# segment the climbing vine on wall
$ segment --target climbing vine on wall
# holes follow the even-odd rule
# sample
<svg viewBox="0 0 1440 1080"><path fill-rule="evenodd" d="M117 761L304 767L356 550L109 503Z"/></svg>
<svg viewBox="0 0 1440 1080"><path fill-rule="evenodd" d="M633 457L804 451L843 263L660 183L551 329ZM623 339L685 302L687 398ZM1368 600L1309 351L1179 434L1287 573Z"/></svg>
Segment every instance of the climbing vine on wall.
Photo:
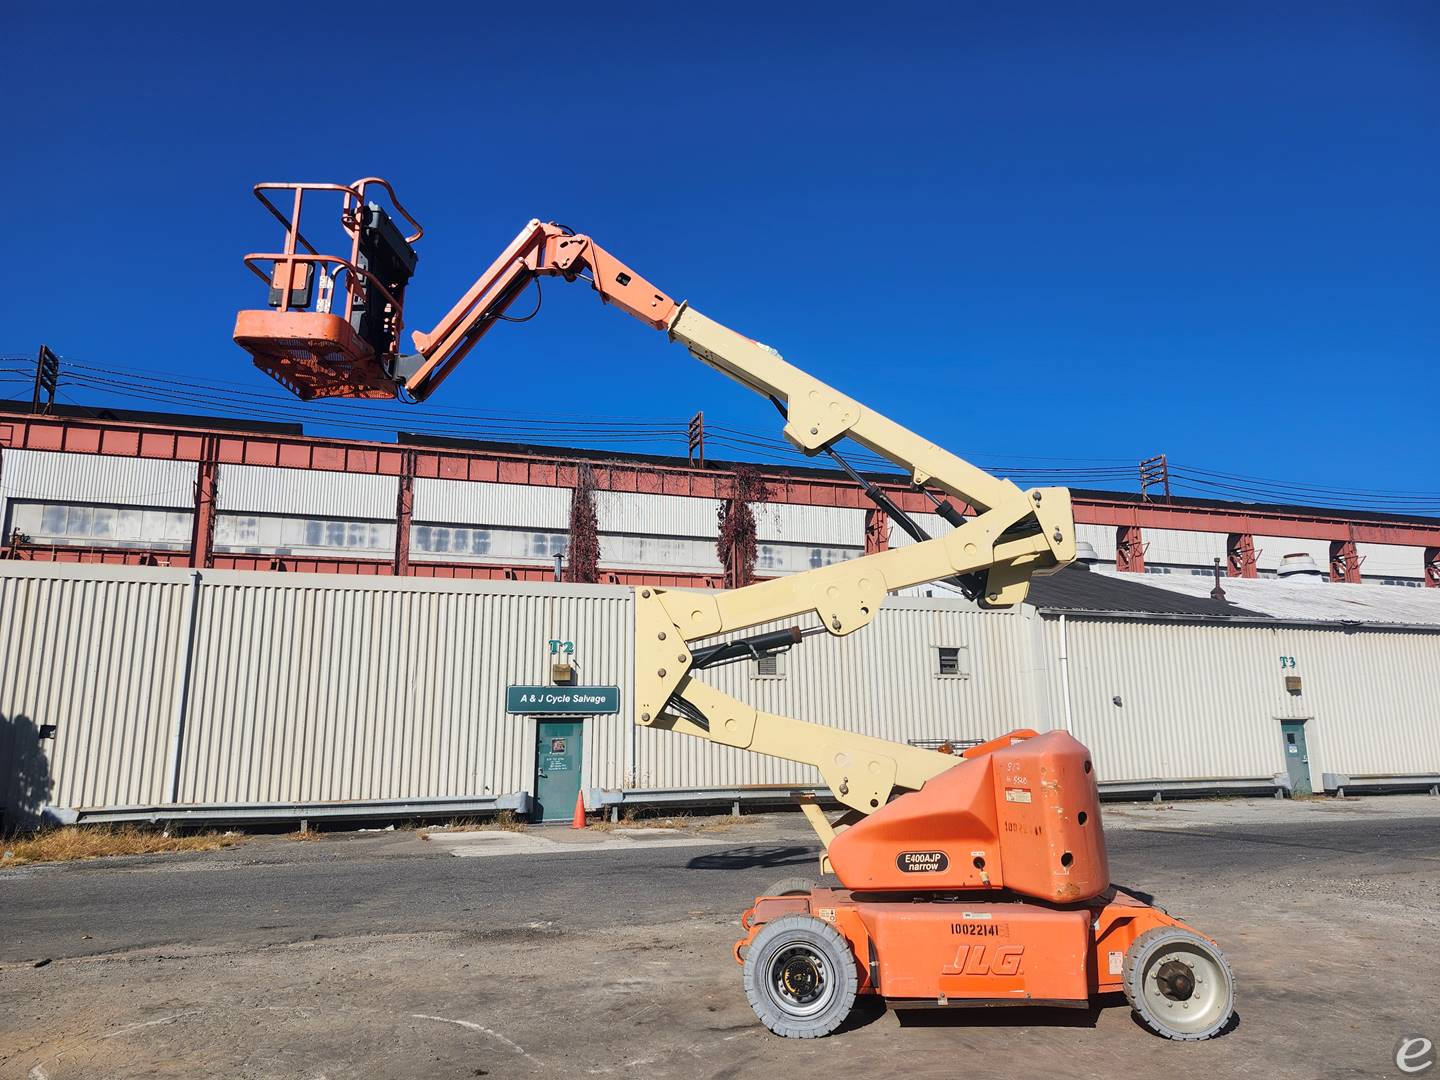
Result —
<svg viewBox="0 0 1440 1080"><path fill-rule="evenodd" d="M600 548L595 494L596 486L594 473L589 465L582 464L578 467L576 484L572 494L569 525L568 562L565 574L566 581L581 583L594 583L598 581Z"/></svg>
<svg viewBox="0 0 1440 1080"><path fill-rule="evenodd" d="M748 464L735 467L732 496L723 503L719 511L719 535L717 541L717 554L726 574L726 587L731 588L752 584L757 556L757 527L751 504L768 501L771 493L765 480L758 470Z"/></svg>

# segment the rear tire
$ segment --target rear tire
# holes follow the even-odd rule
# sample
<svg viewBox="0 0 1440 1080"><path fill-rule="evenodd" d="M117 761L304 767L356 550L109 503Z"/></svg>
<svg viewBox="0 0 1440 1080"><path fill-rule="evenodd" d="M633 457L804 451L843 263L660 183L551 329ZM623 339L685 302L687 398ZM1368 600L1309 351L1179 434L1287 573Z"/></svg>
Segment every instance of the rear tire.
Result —
<svg viewBox="0 0 1440 1080"><path fill-rule="evenodd" d="M1135 940L1125 954L1123 969L1123 991L1134 1012L1149 1029L1168 1040L1197 1041L1213 1038L1228 1025L1234 1013L1235 991L1233 973L1222 952L1213 943L1190 930L1169 926L1150 930Z"/></svg>
<svg viewBox="0 0 1440 1080"><path fill-rule="evenodd" d="M786 897L808 895L818 886L816 882L810 879L799 877L788 877L771 884L759 895L766 897Z"/></svg>
<svg viewBox="0 0 1440 1080"><path fill-rule="evenodd" d="M765 924L748 947L743 969L745 994L758 1018L775 1034L789 1038L818 1038L829 1034L841 1025L852 1009L858 989L858 968L848 942L831 924L810 915L786 915Z"/></svg>

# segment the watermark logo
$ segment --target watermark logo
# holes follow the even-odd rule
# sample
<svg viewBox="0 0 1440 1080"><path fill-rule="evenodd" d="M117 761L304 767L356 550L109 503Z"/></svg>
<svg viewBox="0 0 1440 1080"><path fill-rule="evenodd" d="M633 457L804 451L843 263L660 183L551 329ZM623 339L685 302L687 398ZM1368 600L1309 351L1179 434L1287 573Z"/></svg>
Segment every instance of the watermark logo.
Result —
<svg viewBox="0 0 1440 1080"><path fill-rule="evenodd" d="M1394 1059L1397 1068L1405 1075L1419 1075L1428 1073L1436 1065L1437 1057L1435 1043L1430 1039L1420 1035L1403 1035L1397 1046Z"/></svg>

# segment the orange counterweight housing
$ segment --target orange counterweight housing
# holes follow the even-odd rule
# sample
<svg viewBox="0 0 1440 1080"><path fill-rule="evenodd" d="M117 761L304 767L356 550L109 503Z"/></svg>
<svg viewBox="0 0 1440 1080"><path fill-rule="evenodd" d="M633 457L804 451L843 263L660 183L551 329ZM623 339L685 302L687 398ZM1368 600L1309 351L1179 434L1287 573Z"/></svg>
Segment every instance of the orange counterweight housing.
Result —
<svg viewBox="0 0 1440 1080"><path fill-rule="evenodd" d="M1108 861L1100 820L1098 792L1088 750L1066 732L1016 732L967 751L958 764L930 780L919 790L901 795L855 825L836 834L827 851L836 876L849 889L859 892L891 890L999 890L1056 903L1078 903L1102 894L1110 885Z"/></svg>

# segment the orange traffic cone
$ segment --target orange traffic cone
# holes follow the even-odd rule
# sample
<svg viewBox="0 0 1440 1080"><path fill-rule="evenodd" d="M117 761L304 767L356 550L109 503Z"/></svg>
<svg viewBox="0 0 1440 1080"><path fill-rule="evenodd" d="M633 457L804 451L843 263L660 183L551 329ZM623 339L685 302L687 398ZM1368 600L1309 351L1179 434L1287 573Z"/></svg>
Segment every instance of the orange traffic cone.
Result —
<svg viewBox="0 0 1440 1080"><path fill-rule="evenodd" d="M574 814L572 820L572 829L582 829L586 827L586 811L583 799L583 793L577 792L577 799Z"/></svg>

